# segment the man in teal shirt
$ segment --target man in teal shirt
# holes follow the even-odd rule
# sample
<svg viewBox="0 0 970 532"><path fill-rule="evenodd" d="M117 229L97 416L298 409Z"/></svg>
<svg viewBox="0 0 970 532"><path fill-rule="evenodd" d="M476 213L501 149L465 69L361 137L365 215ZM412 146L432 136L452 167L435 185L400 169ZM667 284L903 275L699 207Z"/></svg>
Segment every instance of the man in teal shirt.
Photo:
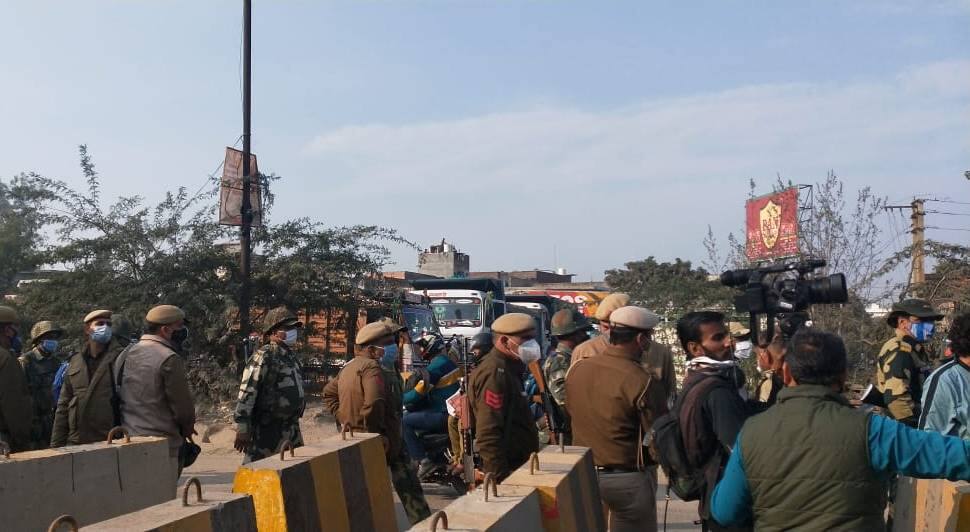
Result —
<svg viewBox="0 0 970 532"><path fill-rule="evenodd" d="M943 364L932 373L925 384L922 401L923 408L919 420L919 428L925 430L953 436L957 436L965 440L970 440L970 378L970 312L959 316L953 320L949 334L953 356L951 360Z"/></svg>
<svg viewBox="0 0 970 532"><path fill-rule="evenodd" d="M418 477L423 478L437 466L428 458L417 432L447 433L448 414L446 400L458 391L462 372L447 354L444 343L439 336L432 336L423 341L419 340L418 345L424 349L423 358L430 360L422 379L411 389L405 392L403 398L404 407L407 411L403 417L403 438L411 458L419 462Z"/></svg>

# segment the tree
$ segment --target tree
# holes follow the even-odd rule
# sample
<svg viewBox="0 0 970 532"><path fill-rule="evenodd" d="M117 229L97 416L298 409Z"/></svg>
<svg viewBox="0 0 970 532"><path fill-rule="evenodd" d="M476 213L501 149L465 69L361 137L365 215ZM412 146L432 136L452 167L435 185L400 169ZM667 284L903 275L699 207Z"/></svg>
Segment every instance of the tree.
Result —
<svg viewBox="0 0 970 532"><path fill-rule="evenodd" d="M675 320L681 315L691 310L710 309L729 310L731 306L733 291L712 278L705 268L694 268L690 261L684 261L678 258L673 263L659 262L652 256L644 260L625 263L625 269L615 269L606 271L605 281L615 290L628 293L633 301L671 320Z"/></svg>
<svg viewBox="0 0 970 532"><path fill-rule="evenodd" d="M11 179L8 184L0 181L0 258L0 295L12 288L15 276L20 272L36 268L40 263L41 258L40 249L43 244L41 229L46 222L47 213L45 206L52 198L51 191L45 189L39 182L39 176L32 174L20 174Z"/></svg>

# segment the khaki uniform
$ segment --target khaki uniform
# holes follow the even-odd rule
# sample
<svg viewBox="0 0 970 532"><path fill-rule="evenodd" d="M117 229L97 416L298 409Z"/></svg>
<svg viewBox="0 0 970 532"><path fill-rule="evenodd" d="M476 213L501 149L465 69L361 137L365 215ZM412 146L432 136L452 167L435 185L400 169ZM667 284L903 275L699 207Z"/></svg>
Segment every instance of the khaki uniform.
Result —
<svg viewBox="0 0 970 532"><path fill-rule="evenodd" d="M113 364L123 348L113 339L97 359L91 359L87 343L81 351L70 358L55 413L50 445L54 447L91 443L105 440L109 431L116 425L115 409L112 403L113 391Z"/></svg>
<svg viewBox="0 0 970 532"><path fill-rule="evenodd" d="M571 371L579 361L601 354L610 346L606 336L601 334L578 345L572 352L569 371Z"/></svg>
<svg viewBox="0 0 970 532"><path fill-rule="evenodd" d="M31 437L31 448L36 449L44 449L50 445L55 409L53 398L52 384L61 362L55 355L44 353L38 346L23 355L18 359L25 374L34 409L32 418Z"/></svg>
<svg viewBox="0 0 970 532"><path fill-rule="evenodd" d="M324 407L332 413L341 425L349 423L354 430L381 434L387 438L386 459L391 472L392 482L412 525L430 516L430 510L424 498L421 486L403 445L401 427L403 383L399 374L392 370L383 370L377 361L364 356L357 356L342 369L337 377L329 382L323 392Z"/></svg>
<svg viewBox="0 0 970 532"><path fill-rule="evenodd" d="M677 388L676 373L673 361L673 354L667 346L654 341L642 358L641 365L655 380L663 385L665 397L670 398L676 394ZM600 335L579 345L573 351L569 372L574 368L578 361L604 353L611 347L606 335Z"/></svg>
<svg viewBox="0 0 970 532"><path fill-rule="evenodd" d="M0 346L0 439L9 445L13 453L28 450L31 433L32 404L25 376L13 353Z"/></svg>
<svg viewBox="0 0 970 532"><path fill-rule="evenodd" d="M526 368L520 361L509 358L494 348L482 360L469 379L469 395L471 406L470 419L476 435L475 441L483 462L483 470L494 475L499 482L527 461L531 453L537 451L539 446L537 429L525 395L521 376Z"/></svg>
<svg viewBox="0 0 970 532"><path fill-rule="evenodd" d="M912 336L897 330L894 337L887 341L882 347L877 358L876 380L877 388L883 394L888 413L894 419L912 426L916 425L919 413L919 401L921 397L921 385L920 366L918 362L918 353L922 347Z"/></svg>

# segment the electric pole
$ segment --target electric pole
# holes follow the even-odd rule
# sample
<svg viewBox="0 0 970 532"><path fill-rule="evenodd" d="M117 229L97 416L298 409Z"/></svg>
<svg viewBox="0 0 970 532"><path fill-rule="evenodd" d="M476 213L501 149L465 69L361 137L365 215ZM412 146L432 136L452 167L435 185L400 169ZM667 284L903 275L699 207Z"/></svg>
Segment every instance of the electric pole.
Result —
<svg viewBox="0 0 970 532"><path fill-rule="evenodd" d="M914 199L910 205L892 205L884 207L887 210L893 210L897 209L901 210L908 209L911 211L911 229L913 250L911 256L911 264L910 287L918 286L925 282L925 200L921 199Z"/></svg>
<svg viewBox="0 0 970 532"><path fill-rule="evenodd" d="M251 0L244 0L243 47L243 130L242 191L241 214L240 243L241 247L240 262L241 283L239 299L240 334L247 343L250 331L250 290L251 246L251 226L253 218L251 199L251 167L250 163L251 155L251 15L252 5Z"/></svg>

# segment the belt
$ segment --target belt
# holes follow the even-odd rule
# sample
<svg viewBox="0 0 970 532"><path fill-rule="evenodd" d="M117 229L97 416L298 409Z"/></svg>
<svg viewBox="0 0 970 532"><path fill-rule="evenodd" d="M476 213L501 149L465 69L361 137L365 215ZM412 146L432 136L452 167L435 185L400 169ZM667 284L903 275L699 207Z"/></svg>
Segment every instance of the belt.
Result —
<svg viewBox="0 0 970 532"><path fill-rule="evenodd" d="M597 466L596 467L597 472L609 474L612 473L635 473L639 472L637 469L633 468L611 467Z"/></svg>

